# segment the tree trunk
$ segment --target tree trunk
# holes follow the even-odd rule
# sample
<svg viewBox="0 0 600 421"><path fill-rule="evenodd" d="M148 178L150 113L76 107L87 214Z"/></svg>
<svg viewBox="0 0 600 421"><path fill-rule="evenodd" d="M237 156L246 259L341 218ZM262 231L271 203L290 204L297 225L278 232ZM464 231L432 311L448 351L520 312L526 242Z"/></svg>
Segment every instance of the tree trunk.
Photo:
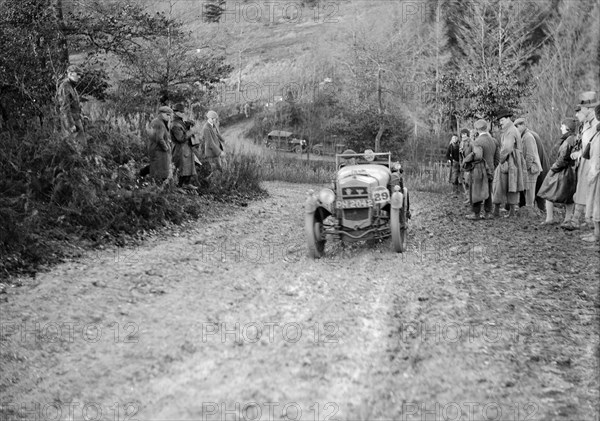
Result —
<svg viewBox="0 0 600 421"><path fill-rule="evenodd" d="M385 123L382 118L380 121L379 128L378 132L375 139L375 151L376 153L380 151L380 141L382 136L385 129Z"/></svg>
<svg viewBox="0 0 600 421"><path fill-rule="evenodd" d="M67 66L69 62L69 54L67 41L65 33L66 26L65 26L63 10L62 0L53 0L56 17L58 22L59 42L61 65Z"/></svg>

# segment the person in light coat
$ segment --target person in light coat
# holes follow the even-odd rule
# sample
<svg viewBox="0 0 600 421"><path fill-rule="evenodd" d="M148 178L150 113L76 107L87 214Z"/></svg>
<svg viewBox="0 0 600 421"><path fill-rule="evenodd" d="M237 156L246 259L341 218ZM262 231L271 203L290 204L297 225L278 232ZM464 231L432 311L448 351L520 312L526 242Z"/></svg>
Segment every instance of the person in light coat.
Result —
<svg viewBox="0 0 600 421"><path fill-rule="evenodd" d="M221 170L226 166L224 144L225 140L219 132L218 123L218 115L215 111L209 110L206 115L207 120L202 129L202 137L204 141L204 155L209 161L213 172L216 170Z"/></svg>
<svg viewBox="0 0 600 421"><path fill-rule="evenodd" d="M575 114L582 124L581 139L581 148L572 153L572 158L578 163L577 176L577 188L574 196L575 208L572 219L561 225L564 229L571 230L579 229L581 220L585 213L589 187L588 176L590 165L589 160L581 157L582 153L586 148L595 134L598 121L595 117L594 111L594 107L600 104L596 92L591 91L580 94L579 111Z"/></svg>
<svg viewBox="0 0 600 421"><path fill-rule="evenodd" d="M499 121L501 128L500 164L496 169L494 176L492 200L494 204L494 217L498 217L501 203L509 205L509 213L506 217L512 217L516 216L516 205L518 204L520 192L525 190L526 164L523 155L523 148L520 134L511 120L512 112L507 109L501 109L496 115Z"/></svg>
<svg viewBox="0 0 600 421"><path fill-rule="evenodd" d="M596 105L595 110L595 119L597 123L595 128L595 132L590 141L588 181L588 192L586 204L586 218L590 218L593 222L594 226L594 232L586 236L582 237L582 240L588 242L596 242L600 241L600 122L600 105Z"/></svg>

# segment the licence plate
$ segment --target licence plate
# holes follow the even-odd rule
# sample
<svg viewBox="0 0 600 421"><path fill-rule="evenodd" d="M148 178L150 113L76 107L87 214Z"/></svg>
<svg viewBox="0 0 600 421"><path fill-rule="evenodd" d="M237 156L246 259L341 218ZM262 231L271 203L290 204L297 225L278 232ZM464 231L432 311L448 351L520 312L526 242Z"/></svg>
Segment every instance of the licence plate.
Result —
<svg viewBox="0 0 600 421"><path fill-rule="evenodd" d="M373 200L369 199L351 199L349 200L338 200L336 203L336 207L340 209L359 208L373 207Z"/></svg>

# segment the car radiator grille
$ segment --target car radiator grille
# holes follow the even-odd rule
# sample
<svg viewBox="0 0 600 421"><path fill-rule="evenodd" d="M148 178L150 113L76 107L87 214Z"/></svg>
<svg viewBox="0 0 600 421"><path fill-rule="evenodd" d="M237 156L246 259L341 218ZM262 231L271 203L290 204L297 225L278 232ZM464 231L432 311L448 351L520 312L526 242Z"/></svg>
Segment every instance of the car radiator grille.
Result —
<svg viewBox="0 0 600 421"><path fill-rule="evenodd" d="M344 217L346 220L357 221L361 221L369 218L369 208L358 208L356 209L347 209L343 211Z"/></svg>

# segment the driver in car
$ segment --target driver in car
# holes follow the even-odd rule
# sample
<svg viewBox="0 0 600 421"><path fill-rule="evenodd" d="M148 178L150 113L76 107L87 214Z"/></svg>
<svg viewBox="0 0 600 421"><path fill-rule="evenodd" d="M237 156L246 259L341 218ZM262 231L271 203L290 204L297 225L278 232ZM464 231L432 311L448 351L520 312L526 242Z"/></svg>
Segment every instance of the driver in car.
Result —
<svg viewBox="0 0 600 421"><path fill-rule="evenodd" d="M354 165L358 162L357 161L356 157L343 157L342 160L340 164L340 168L349 165ZM350 149L346 149L342 154L345 155L356 154L356 152Z"/></svg>

